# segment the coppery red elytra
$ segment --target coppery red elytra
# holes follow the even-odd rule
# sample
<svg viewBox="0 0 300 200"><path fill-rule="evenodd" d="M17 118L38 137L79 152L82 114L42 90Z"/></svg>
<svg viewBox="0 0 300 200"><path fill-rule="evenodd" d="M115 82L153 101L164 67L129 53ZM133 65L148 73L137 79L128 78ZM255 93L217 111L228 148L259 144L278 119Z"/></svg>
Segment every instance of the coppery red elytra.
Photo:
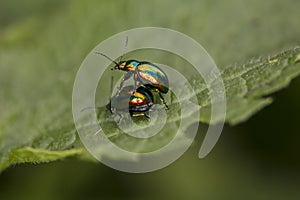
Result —
<svg viewBox="0 0 300 200"><path fill-rule="evenodd" d="M122 88L119 95L115 95L111 98L109 103L106 106L106 108L115 114L119 114L120 116L120 112L129 112L130 116L134 117L143 116L144 116L149 119L148 112L154 104L154 100L153 95L150 90L149 90L145 87L141 86L134 90L134 86L130 85L132 86L127 86Z"/></svg>

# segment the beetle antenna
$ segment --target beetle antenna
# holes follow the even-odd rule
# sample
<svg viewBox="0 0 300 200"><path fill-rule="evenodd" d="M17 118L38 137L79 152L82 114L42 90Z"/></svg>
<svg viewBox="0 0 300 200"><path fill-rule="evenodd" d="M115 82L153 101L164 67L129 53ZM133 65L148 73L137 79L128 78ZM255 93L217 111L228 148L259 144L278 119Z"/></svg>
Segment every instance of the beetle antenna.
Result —
<svg viewBox="0 0 300 200"><path fill-rule="evenodd" d="M120 63L122 59L128 44L128 34L125 39L125 43L123 51L123 53L120 58L119 61Z"/></svg>
<svg viewBox="0 0 300 200"><path fill-rule="evenodd" d="M128 36L127 34L125 41L125 48L127 48L128 42Z"/></svg>
<svg viewBox="0 0 300 200"><path fill-rule="evenodd" d="M111 114L112 112L111 104L111 100L112 96L111 98L113 91L113 86L114 78L115 77L111 76L111 85L110 90L109 103L109 107Z"/></svg>
<svg viewBox="0 0 300 200"><path fill-rule="evenodd" d="M106 55L100 52L94 52L97 54L101 55L111 61L118 66L120 66L120 64Z"/></svg>
<svg viewBox="0 0 300 200"><path fill-rule="evenodd" d="M110 94L110 98L112 96L113 90L113 86L114 78L115 77L111 76L111 81Z"/></svg>

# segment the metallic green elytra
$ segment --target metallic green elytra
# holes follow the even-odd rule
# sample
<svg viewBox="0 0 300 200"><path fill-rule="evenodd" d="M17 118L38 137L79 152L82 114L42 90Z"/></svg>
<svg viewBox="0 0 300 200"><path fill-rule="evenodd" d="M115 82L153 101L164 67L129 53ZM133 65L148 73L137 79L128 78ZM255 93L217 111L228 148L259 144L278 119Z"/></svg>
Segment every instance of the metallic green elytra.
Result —
<svg viewBox="0 0 300 200"><path fill-rule="evenodd" d="M127 72L125 81L133 75L135 80L138 81L146 87L152 90L157 88L159 92L163 93L167 93L169 89L169 82L166 74L156 65L150 62L145 61L130 60L126 61L120 61L113 69L117 70L121 70Z"/></svg>
<svg viewBox="0 0 300 200"><path fill-rule="evenodd" d="M116 95L118 96L123 88L124 82L133 76L135 83L135 88L140 85L144 85L147 89L156 91L159 95L162 102L165 106L166 109L168 109L168 106L163 97L161 94L162 93L166 94L169 90L169 81L167 76L163 70L161 69L156 65L150 62L144 61L130 60L117 62L112 59L104 54L99 52L94 52L101 55L113 62L116 65L111 69L114 70L120 70L128 72L124 75L124 76L120 84L119 90L118 90Z"/></svg>
<svg viewBox="0 0 300 200"><path fill-rule="evenodd" d="M146 116L148 119L148 115L145 113L154 105L153 101L154 101L152 93L146 88L142 86L138 87L136 91L134 93L134 86L127 86L123 88L118 96L116 95L112 97L110 101L106 106L106 108L112 112L129 112L131 116Z"/></svg>

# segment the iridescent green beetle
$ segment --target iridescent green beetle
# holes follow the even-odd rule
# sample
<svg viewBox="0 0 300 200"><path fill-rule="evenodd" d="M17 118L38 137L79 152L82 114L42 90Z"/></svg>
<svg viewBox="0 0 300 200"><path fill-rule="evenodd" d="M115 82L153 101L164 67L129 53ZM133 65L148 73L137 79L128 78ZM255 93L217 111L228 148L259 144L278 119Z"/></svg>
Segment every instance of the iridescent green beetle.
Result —
<svg viewBox="0 0 300 200"><path fill-rule="evenodd" d="M111 98L109 103L105 107L113 113L121 115L118 113L121 112L129 112L130 116L134 117L143 116L144 116L149 119L150 118L147 113L154 104L153 101L154 101L152 93L146 88L142 86L138 87L135 92L134 90L134 86L125 86L121 91L119 95L115 95Z"/></svg>
<svg viewBox="0 0 300 200"><path fill-rule="evenodd" d="M168 92L169 88L169 82L166 74L156 65L150 62L133 60L123 61L117 62L112 59L104 54L99 52L94 52L101 55L113 62L116 66L111 69L114 70L120 70L128 72L124 75L124 76L121 82L118 90L116 94L118 97L123 87L124 82L133 76L134 80L134 89L136 90L137 86L142 85L146 87L147 89L156 91L159 95L162 102L165 106L166 110L167 109L169 108L161 93L167 94L166 93Z"/></svg>

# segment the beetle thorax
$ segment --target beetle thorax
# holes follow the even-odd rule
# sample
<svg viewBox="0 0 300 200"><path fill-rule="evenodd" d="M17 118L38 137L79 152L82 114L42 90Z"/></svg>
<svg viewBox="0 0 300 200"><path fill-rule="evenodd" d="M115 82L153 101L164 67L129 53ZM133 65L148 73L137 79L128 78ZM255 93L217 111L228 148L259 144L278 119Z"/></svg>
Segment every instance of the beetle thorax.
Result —
<svg viewBox="0 0 300 200"><path fill-rule="evenodd" d="M124 61L125 65L123 70L126 71L131 71L136 70L137 66L138 66L139 62L135 60L130 60L125 62Z"/></svg>

